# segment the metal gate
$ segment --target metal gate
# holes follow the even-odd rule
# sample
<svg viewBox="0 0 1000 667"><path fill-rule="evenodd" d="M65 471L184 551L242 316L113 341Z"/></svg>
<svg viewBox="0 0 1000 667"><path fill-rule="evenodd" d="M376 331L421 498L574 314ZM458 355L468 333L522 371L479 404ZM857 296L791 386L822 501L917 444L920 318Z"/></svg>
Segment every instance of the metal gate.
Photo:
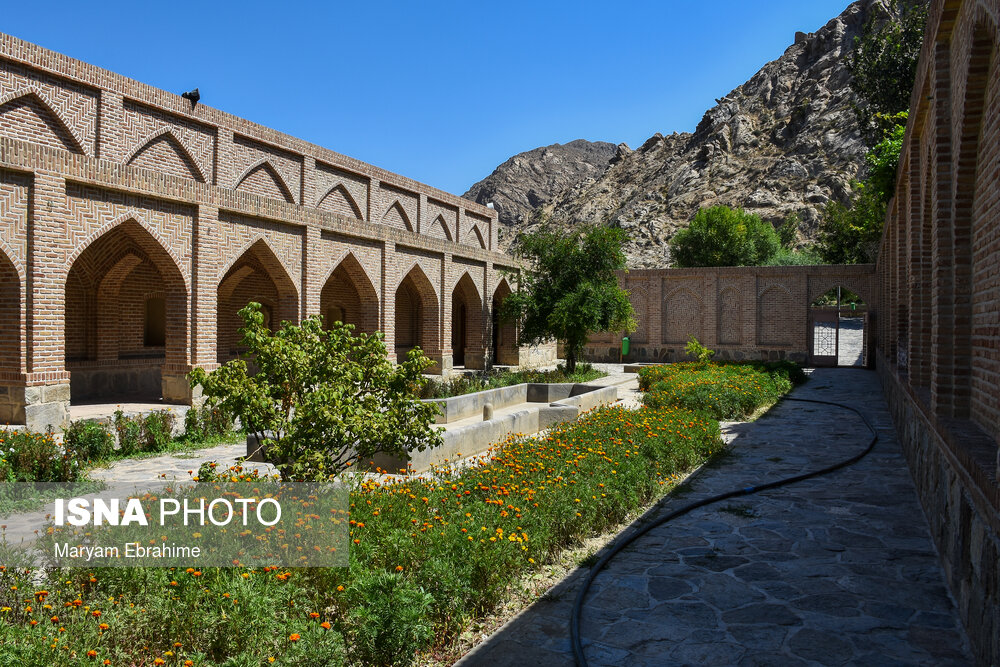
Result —
<svg viewBox="0 0 1000 667"><path fill-rule="evenodd" d="M868 313L866 309L853 309L843 314L836 308L814 307L810 309L809 328L810 362L814 367L853 366L866 367L867 354Z"/></svg>
<svg viewBox="0 0 1000 667"><path fill-rule="evenodd" d="M810 353L812 366L825 367L838 365L839 331L839 313L837 309L828 309L812 308L810 314Z"/></svg>

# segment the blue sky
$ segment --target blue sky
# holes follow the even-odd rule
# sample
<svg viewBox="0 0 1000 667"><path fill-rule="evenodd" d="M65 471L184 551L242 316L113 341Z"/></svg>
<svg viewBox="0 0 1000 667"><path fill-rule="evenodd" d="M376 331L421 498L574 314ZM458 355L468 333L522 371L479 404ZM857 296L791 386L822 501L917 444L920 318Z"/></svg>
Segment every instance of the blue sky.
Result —
<svg viewBox="0 0 1000 667"><path fill-rule="evenodd" d="M709 106L791 45L795 31L814 32L846 7L848 0L807 0L612 2L315 2L102 2L8 2L3 11L1 31L176 93L199 86L204 103L459 195L513 154L542 145L582 138L639 145L654 132L691 131Z"/></svg>

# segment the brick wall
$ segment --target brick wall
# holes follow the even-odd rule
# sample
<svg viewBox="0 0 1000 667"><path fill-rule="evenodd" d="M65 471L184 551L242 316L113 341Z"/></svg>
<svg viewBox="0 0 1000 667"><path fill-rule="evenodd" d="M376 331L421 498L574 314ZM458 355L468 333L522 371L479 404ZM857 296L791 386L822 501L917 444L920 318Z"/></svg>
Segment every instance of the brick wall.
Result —
<svg viewBox="0 0 1000 667"><path fill-rule="evenodd" d="M396 320L405 323L400 342L420 344L442 373L452 366L453 344L461 344L467 365L481 367L493 355L491 310L502 279L499 267L514 268L496 249L496 215L494 211L406 178L208 107L5 35L0 35L0 420L40 427L65 423L70 396L114 400L140 395L185 403L194 400L184 376L196 365L211 369L238 349L236 312L251 299L264 302L274 323L315 314L342 316L363 331L383 330L391 357L396 352ZM508 331L499 338L508 361L515 337ZM552 347L545 347L532 358L552 359ZM163 346L150 330L162 326Z"/></svg>
<svg viewBox="0 0 1000 667"><path fill-rule="evenodd" d="M635 270L620 274L620 283L628 292L637 316L637 330L631 334L631 349L626 361L675 361L687 358L684 348L690 336L716 350L718 359L789 359L805 363L811 362L810 306L817 298L838 285L858 293L873 314L878 304L875 267L871 265L844 266L739 267ZM618 361L620 353L620 333L593 336L583 352L591 360ZM875 338L870 321L865 334L871 339Z"/></svg>
<svg viewBox="0 0 1000 667"><path fill-rule="evenodd" d="M1000 450L1000 156L1000 2L996 0L937 0L932 3L911 106L895 195L888 214L877 266L882 311L876 355L877 364L945 571L979 664L1000 664Z"/></svg>

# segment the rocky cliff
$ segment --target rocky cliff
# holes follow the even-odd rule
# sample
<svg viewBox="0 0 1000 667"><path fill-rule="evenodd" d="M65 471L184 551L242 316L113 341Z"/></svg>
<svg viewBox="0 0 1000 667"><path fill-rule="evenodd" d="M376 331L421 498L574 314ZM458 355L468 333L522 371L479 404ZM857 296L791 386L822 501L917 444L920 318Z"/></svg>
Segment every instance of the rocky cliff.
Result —
<svg viewBox="0 0 1000 667"><path fill-rule="evenodd" d="M631 267L657 267L669 264L668 241L678 228L687 225L699 207L721 204L745 208L777 223L791 212L800 215L802 241L815 236L821 208L830 199L846 200L850 193L849 183L862 168L865 149L851 105L847 56L869 17L887 18L889 0L858 0L815 33L798 33L782 56L766 65L749 80L717 101L717 105L707 111L693 133L655 134L638 148L581 142L536 149L513 157L465 195L480 202L494 201L507 232L501 245L509 244L514 232L536 225L544 213L559 223L588 222L619 225L629 233L628 257Z"/></svg>
<svg viewBox="0 0 1000 667"><path fill-rule="evenodd" d="M616 150L614 143L594 142L579 139L565 144L554 144L515 155L501 165L489 176L471 187L463 196L482 204L493 203L501 224L500 233L502 246L506 247L512 239L511 231L523 228L534 210L551 203L554 197L574 186L593 181L606 171Z"/></svg>

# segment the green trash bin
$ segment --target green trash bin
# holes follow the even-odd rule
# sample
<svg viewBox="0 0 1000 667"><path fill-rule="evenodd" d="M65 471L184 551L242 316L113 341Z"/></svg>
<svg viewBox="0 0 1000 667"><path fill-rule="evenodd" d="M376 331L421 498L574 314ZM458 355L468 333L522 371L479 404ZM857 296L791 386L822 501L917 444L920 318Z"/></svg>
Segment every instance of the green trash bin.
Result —
<svg viewBox="0 0 1000 667"><path fill-rule="evenodd" d="M622 338L621 348L621 352L623 357L628 355L630 350L630 339L627 335Z"/></svg>

